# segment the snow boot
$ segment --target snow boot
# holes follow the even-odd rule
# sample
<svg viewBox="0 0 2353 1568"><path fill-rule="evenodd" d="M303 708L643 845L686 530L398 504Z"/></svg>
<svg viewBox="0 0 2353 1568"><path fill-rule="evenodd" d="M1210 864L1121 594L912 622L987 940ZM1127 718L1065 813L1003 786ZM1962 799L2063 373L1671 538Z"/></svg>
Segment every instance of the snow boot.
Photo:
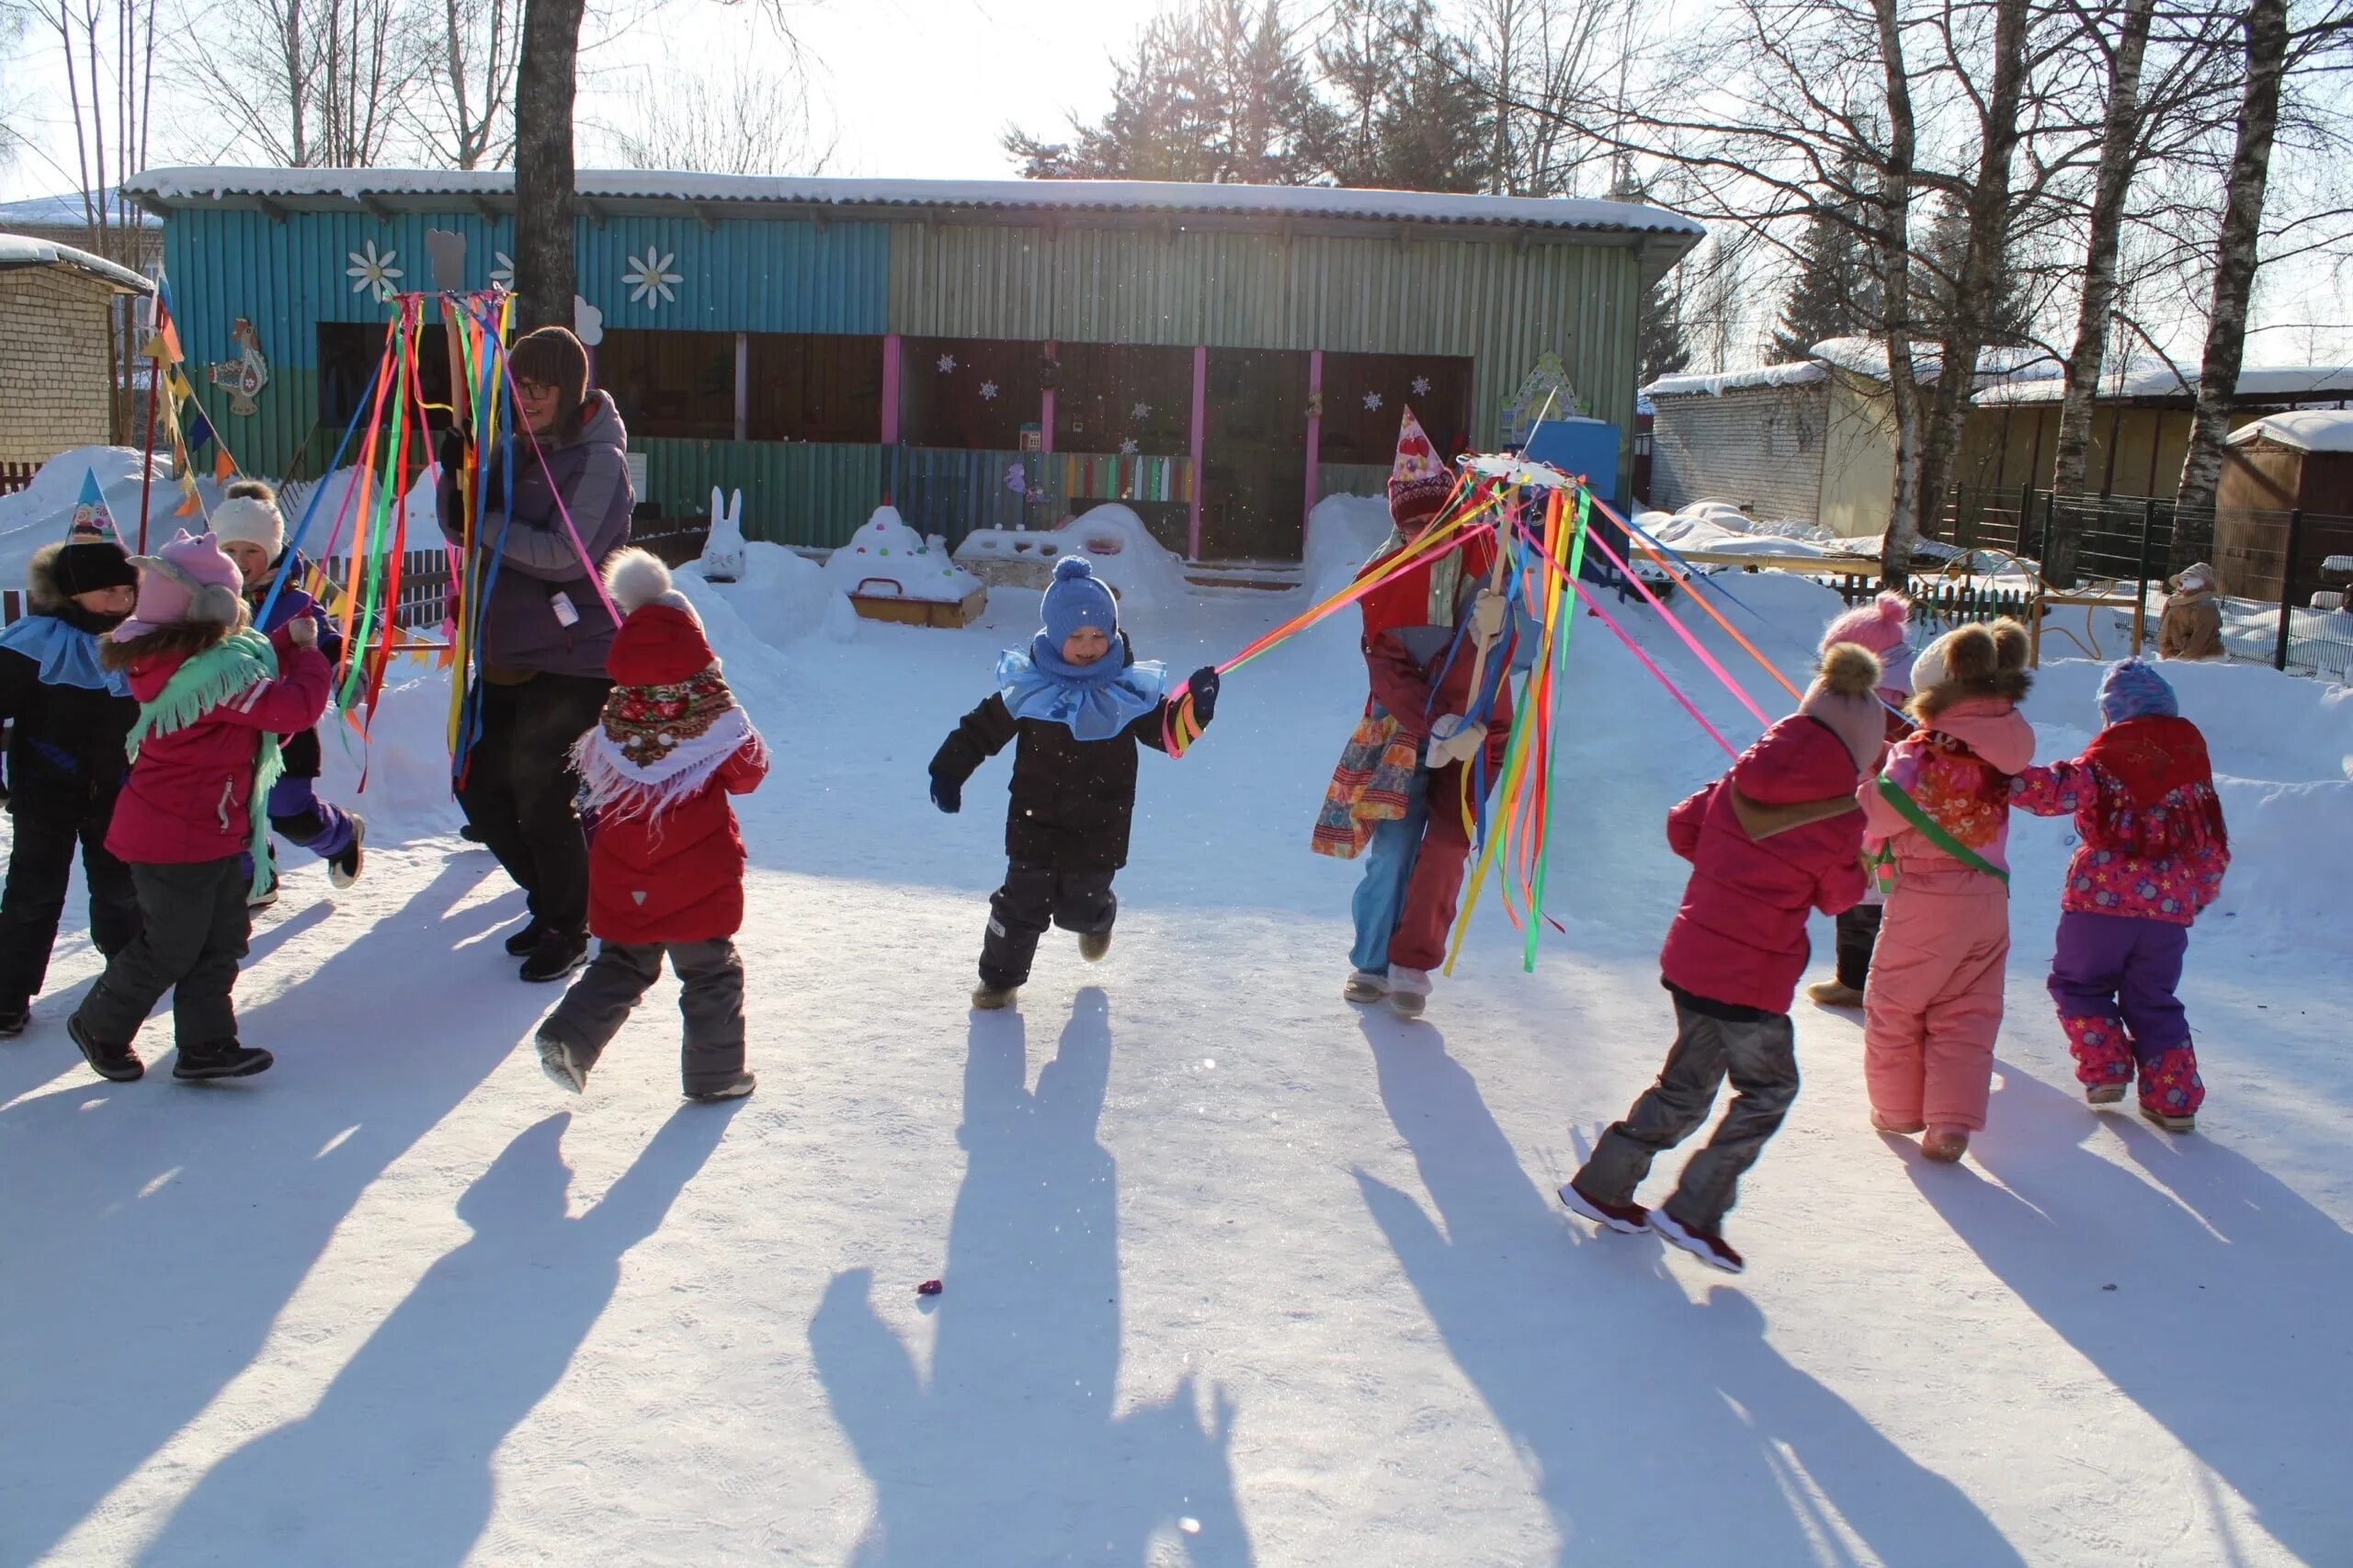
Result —
<svg viewBox="0 0 2353 1568"><path fill-rule="evenodd" d="M993 1011L1008 1008L1016 1001L1019 986L996 987L983 983L971 993L971 1005L975 1010Z"/></svg>
<svg viewBox="0 0 2353 1568"><path fill-rule="evenodd" d="M541 1032L535 1040L541 1067L547 1077L558 1086L574 1094L583 1093L590 1064L575 1054L572 1047L558 1037Z"/></svg>
<svg viewBox="0 0 2353 1568"><path fill-rule="evenodd" d="M274 1062L273 1053L259 1048L245 1047L233 1038L193 1048L180 1048L172 1075L178 1082L202 1082L254 1075L268 1069Z"/></svg>
<svg viewBox="0 0 2353 1568"><path fill-rule="evenodd" d="M143 1064L129 1044L109 1044L98 1041L88 1033L76 1014L69 1017L66 1028L69 1037L81 1051L90 1067L103 1078L119 1083L136 1082L143 1076Z"/></svg>
<svg viewBox="0 0 2353 1568"><path fill-rule="evenodd" d="M1650 1211L1639 1203L1614 1203L1590 1197L1578 1187L1574 1178L1558 1188L1559 1199L1570 1210L1607 1230L1628 1234L1638 1234L1649 1228Z"/></svg>
<svg viewBox="0 0 2353 1568"><path fill-rule="evenodd" d="M1388 996L1390 988L1386 971L1353 971L1344 983L1343 997L1349 1003L1365 1004L1377 1003Z"/></svg>
<svg viewBox="0 0 2353 1568"><path fill-rule="evenodd" d="M2186 1132L2194 1130L2194 1117L2203 1102L2204 1091L2192 1048L2187 1043L2164 1051L2155 1062L2141 1068L2139 1099L2143 1115L2153 1123L2170 1131Z"/></svg>
<svg viewBox="0 0 2353 1568"><path fill-rule="evenodd" d="M520 968L519 976L526 983L543 983L563 980L586 962L587 944L585 935L550 932L545 935Z"/></svg>
<svg viewBox="0 0 2353 1568"><path fill-rule="evenodd" d="M1427 971L1392 965L1388 971L1388 1003L1392 1012L1401 1018L1413 1019L1421 1017L1433 988L1430 976Z"/></svg>
<svg viewBox="0 0 2353 1568"><path fill-rule="evenodd" d="M504 944L505 950L510 957L526 958L535 952L545 934L545 926L534 916L523 926L506 937Z"/></svg>
<svg viewBox="0 0 2353 1568"><path fill-rule="evenodd" d="M2196 1119L2194 1114L2170 1114L2143 1101L2141 1107L2141 1115L2153 1124L2169 1132L2188 1133L2195 1131Z"/></svg>
<svg viewBox="0 0 2353 1568"><path fill-rule="evenodd" d="M1862 1007L1864 1001L1863 993L1834 978L1812 983L1806 989L1807 998L1817 1006L1831 1008L1851 1009Z"/></svg>
<svg viewBox="0 0 2353 1568"><path fill-rule="evenodd" d="M1108 930L1082 934L1079 938L1078 948L1080 955L1086 962L1099 962L1108 952L1112 940L1112 931Z"/></svg>
<svg viewBox="0 0 2353 1568"><path fill-rule="evenodd" d="M1902 1136L1919 1134L1926 1131L1926 1124L1918 1119L1900 1119L1875 1109L1870 1113L1870 1123L1874 1130L1883 1134Z"/></svg>
<svg viewBox="0 0 2353 1568"><path fill-rule="evenodd" d="M279 884L274 868L267 883L259 892L249 892L246 901L248 911L256 914L273 907L278 901L280 894Z"/></svg>
<svg viewBox="0 0 2353 1568"><path fill-rule="evenodd" d="M14 1038L21 1036L28 1027L30 1020L29 1006L18 1006L0 1010L0 1038Z"/></svg>
<svg viewBox="0 0 2353 1568"><path fill-rule="evenodd" d="M2086 1086L2085 1096L2087 1104L2094 1107L2119 1104L2125 1096L2126 1085L2120 1083L2109 1083Z"/></svg>
<svg viewBox="0 0 2353 1568"><path fill-rule="evenodd" d="M706 1089L686 1091L686 1098L699 1102L717 1102L740 1098L750 1096L756 1086L756 1076L747 1070L739 1070L723 1083Z"/></svg>
<svg viewBox="0 0 2353 1568"><path fill-rule="evenodd" d="M1684 1225L1663 1209L1649 1211L1649 1227L1667 1241L1713 1267L1731 1274L1741 1274L1745 1269L1745 1259L1719 1233Z"/></svg>
<svg viewBox="0 0 2353 1568"><path fill-rule="evenodd" d="M2134 1066L2125 1029L2116 1019L2094 1016L2062 1016L2058 1018L2075 1065L2077 1081L2086 1087L2087 1102L2094 1105L2113 1103L2121 1097L2124 1086L2131 1081Z"/></svg>
<svg viewBox="0 0 2353 1568"><path fill-rule="evenodd" d="M1920 1147L1925 1158L1942 1163L1957 1163L1966 1153L1970 1136L1969 1130L1952 1124L1937 1124L1928 1128L1923 1137Z"/></svg>
<svg viewBox="0 0 2353 1568"><path fill-rule="evenodd" d="M328 860L330 885L337 890L347 890L356 883L363 870L366 825L364 818L354 812L348 814L351 832L351 840L345 849Z"/></svg>

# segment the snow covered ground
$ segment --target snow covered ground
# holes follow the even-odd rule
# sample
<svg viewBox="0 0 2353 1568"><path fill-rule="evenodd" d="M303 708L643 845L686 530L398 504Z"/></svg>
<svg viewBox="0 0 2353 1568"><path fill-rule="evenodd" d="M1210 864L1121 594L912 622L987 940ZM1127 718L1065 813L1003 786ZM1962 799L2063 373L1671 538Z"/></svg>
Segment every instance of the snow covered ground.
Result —
<svg viewBox="0 0 2353 1568"><path fill-rule="evenodd" d="M272 1074L214 1090L100 1084L80 1067L61 1022L97 964L75 915L30 1032L0 1051L0 1563L913 1564L2153 1563L2353 1562L2343 1414L2353 1405L2352 1066L2339 1003L2353 974L2353 695L2247 666L2181 670L2183 699L2211 736L2239 855L2223 903L2195 932L2187 991L2211 1096L2194 1138L2085 1110L2042 992L2067 824L2019 822L2013 977L1992 1125L1960 1167L1932 1167L1866 1130L1854 1019L1800 1007L1805 1090L1727 1226L1752 1263L1737 1281L1565 1219L1551 1194L1657 1067L1668 1032L1654 956L1682 882L1660 821L1722 757L1594 619L1580 619L1564 689L1553 935L1531 976L1493 898L1422 1025L1342 1005L1350 868L1306 852L1313 811L1364 688L1347 616L1231 676L1218 721L1187 759L1146 758L1118 947L1098 969L1051 936L1017 1014L966 1011L985 895L1001 870L999 759L948 818L925 801L924 764L1036 615L1036 596L1001 588L966 631L846 625L758 573L733 588L688 584L778 765L746 809L756 1098L723 1108L676 1100L675 987L665 983L575 1100L551 1088L524 1044L552 994L519 985L498 946L521 904L440 797L442 676L419 668L386 699L363 806L377 824L367 879L334 895L315 864L293 869L239 988L248 1039L280 1053ZM1228 653L1307 600L1237 590L1131 615L1139 653L1182 671ZM1836 598L1805 582L1758 576L1734 589L1778 628L1759 643L1792 669ZM2049 756L2086 737L2096 666L2048 666L2032 709ZM1739 710L1645 611L1629 624L1726 733L1745 739ZM1746 680L1754 671L1711 626L1701 635ZM357 765L328 741L336 791Z"/></svg>

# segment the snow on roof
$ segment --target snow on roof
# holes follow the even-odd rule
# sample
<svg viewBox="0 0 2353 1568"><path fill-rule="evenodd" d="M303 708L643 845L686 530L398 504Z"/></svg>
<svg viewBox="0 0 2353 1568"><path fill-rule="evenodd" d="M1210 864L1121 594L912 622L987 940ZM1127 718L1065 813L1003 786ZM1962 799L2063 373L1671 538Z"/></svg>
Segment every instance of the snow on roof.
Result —
<svg viewBox="0 0 2353 1568"><path fill-rule="evenodd" d="M0 202L0 231L16 231L28 228L86 228L89 219L83 197L78 191ZM132 206L126 211L109 211L109 222L127 226L154 228L160 220Z"/></svg>
<svg viewBox="0 0 2353 1568"><path fill-rule="evenodd" d="M1210 213L1491 225L1661 234L1695 244L1705 232L1698 222L1661 208L1600 199L1515 198L1333 187L1093 180L811 178L620 170L578 170L577 194L589 199L785 204L802 206ZM152 169L127 182L124 189L153 209L222 205L396 202L408 207L437 198L512 197L515 176L507 170L438 170L197 167Z"/></svg>
<svg viewBox="0 0 2353 1568"><path fill-rule="evenodd" d="M2270 415L2251 423L2232 433L2226 439L2234 446L2246 445L2266 437L2278 444L2311 452L2353 453L2353 410L2300 410Z"/></svg>
<svg viewBox="0 0 2353 1568"><path fill-rule="evenodd" d="M103 258L67 245L18 234L0 233L0 271L40 267L67 268L98 278L120 291L146 294L153 291L153 284L135 272Z"/></svg>
<svg viewBox="0 0 2353 1568"><path fill-rule="evenodd" d="M2043 349L2029 347L1988 347L1980 352L1977 363L1978 397L1982 399L1986 390L2063 384L2064 364ZM1829 339L1812 347L1811 357L1838 369L1881 381L1889 379L1889 358L1884 342L1877 338L1852 336ZM1937 380L1941 369L1941 354L1934 343L1923 342L1914 345L1913 373L1915 381L1927 382Z"/></svg>
<svg viewBox="0 0 2353 1568"><path fill-rule="evenodd" d="M1813 384L1824 381L1827 372L1821 364L1809 360L1740 371L1712 374L1680 374L1663 377L1641 390L1650 398L1669 398L1704 395L1719 396L1727 392Z"/></svg>
<svg viewBox="0 0 2353 1568"><path fill-rule="evenodd" d="M2239 400L2353 396L2353 366L2310 365L2250 367L2241 369L2236 396ZM2102 371L2095 396L2107 399L2191 398L2201 376L2200 368L2192 364L2177 369L2153 358L2142 358ZM2064 392L2063 378L2019 382L1981 389L1974 399L1981 403L2039 403L2061 402Z"/></svg>

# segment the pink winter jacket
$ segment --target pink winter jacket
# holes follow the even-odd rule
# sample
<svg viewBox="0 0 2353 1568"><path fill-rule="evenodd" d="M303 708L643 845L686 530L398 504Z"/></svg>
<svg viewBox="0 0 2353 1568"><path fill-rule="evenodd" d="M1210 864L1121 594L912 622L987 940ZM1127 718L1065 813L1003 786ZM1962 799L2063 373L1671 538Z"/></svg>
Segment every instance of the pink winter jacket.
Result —
<svg viewBox="0 0 2353 1568"><path fill-rule="evenodd" d="M144 741L113 812L105 847L119 858L131 864L192 864L232 858L247 850L250 833L248 807L261 737L301 732L319 722L329 696L333 670L313 647L292 647L279 678L262 682L185 728ZM132 693L143 705L156 699L186 658L168 655L133 665L127 672Z"/></svg>
<svg viewBox="0 0 2353 1568"><path fill-rule="evenodd" d="M2031 764L2034 738L2032 728L2008 699L1984 697L1963 701L1923 722L1920 729L1891 748L1882 771L1949 835L1994 866L2006 871L2011 778ZM1932 844L1881 792L1877 777L1865 778L1858 794L1866 816L1866 851L1891 846L1896 864L1898 885L1955 884L1982 875Z"/></svg>

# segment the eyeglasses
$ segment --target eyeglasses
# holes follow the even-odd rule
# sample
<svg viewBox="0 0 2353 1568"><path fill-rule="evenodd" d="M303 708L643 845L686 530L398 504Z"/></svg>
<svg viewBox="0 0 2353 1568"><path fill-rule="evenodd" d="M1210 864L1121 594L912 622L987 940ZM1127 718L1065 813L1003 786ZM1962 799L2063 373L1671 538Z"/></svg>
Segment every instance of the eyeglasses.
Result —
<svg viewBox="0 0 2353 1568"><path fill-rule="evenodd" d="M554 395L556 389L551 385L536 382L529 380L517 379L515 384L517 393L520 396L535 400Z"/></svg>

